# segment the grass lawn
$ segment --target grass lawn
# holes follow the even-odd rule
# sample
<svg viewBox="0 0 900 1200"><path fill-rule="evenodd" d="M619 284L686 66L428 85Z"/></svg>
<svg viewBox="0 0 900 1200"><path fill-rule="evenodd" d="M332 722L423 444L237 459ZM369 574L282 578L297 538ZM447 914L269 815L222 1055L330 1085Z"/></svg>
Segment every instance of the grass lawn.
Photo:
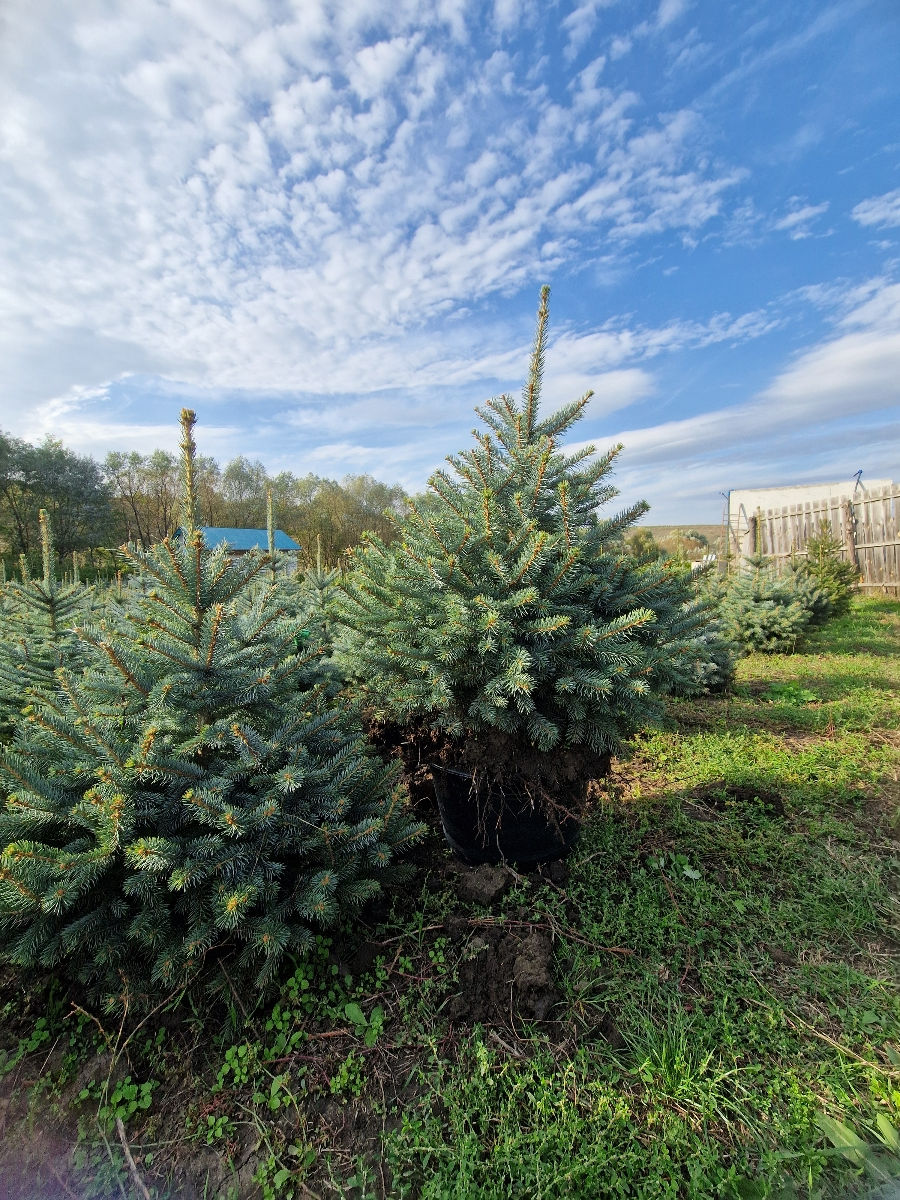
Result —
<svg viewBox="0 0 900 1200"><path fill-rule="evenodd" d="M671 728L640 737L595 791L593 812L566 867L527 876L501 870L460 871L433 830L420 850L415 884L353 929L320 941L316 958L287 970L281 994L257 997L234 990L224 965L211 992L185 996L120 1024L46 977L0 974L0 1195L29 1197L392 1197L475 1198L716 1197L840 1197L871 1194L900 1172L900 602L869 598L816 635L801 654L744 659L732 695L672 704Z"/></svg>

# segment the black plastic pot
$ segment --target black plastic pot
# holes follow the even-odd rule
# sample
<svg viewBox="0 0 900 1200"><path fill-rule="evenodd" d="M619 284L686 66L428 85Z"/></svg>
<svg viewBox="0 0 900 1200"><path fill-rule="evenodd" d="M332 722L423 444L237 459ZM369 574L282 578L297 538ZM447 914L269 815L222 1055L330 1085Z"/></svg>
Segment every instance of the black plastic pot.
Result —
<svg viewBox="0 0 900 1200"><path fill-rule="evenodd" d="M580 830L580 823L572 817L562 816L557 822L551 819L524 794L497 790L474 792L472 774L432 764L431 768L440 817L447 842L456 855L469 865L494 864L504 861L524 865L533 865L562 858L569 852Z"/></svg>

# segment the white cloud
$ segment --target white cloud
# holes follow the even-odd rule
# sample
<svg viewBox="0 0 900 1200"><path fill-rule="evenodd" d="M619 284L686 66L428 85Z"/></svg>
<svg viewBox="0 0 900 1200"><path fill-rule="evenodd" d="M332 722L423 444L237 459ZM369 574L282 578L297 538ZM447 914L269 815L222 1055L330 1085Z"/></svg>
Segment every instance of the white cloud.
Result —
<svg viewBox="0 0 900 1200"><path fill-rule="evenodd" d="M632 327L613 322L600 330L586 334L564 333L552 342L548 355L554 363L585 372L608 370L625 362L654 358L661 354L701 348L723 342L735 344L761 336L777 327L778 319L761 310L733 317L728 313L715 314L708 322L675 321L659 327Z"/></svg>
<svg viewBox="0 0 900 1200"><path fill-rule="evenodd" d="M573 401L589 391L593 392L589 409L591 418L595 419L632 406L653 394L657 387L652 375L644 369L636 367L599 372L582 372L561 370L557 367L553 370L548 370L542 397L545 409L550 411Z"/></svg>
<svg viewBox="0 0 900 1200"><path fill-rule="evenodd" d="M705 157L703 131L687 113L638 117L632 93L599 86L602 58L585 67L565 104L526 80L514 55L467 42L465 4L403 0L389 9L363 0L338 6L308 0L288 7L266 0L240 7L207 3L124 7L112 0L94 0L47 20L42 4L13 0L0 89L0 258L0 353L5 385L0 424L16 424L21 399L47 400L75 385L93 386L130 372L152 372L211 387L340 392L350 388L348 346L385 376L387 357L427 327L436 333L447 310L533 286L557 267L583 261L585 236L621 247L663 229L696 231L715 216L740 174ZM597 3L574 10L569 33L600 14Z"/></svg>
<svg viewBox="0 0 900 1200"><path fill-rule="evenodd" d="M565 56L570 60L574 59L583 46L587 43L594 31L601 10L612 6L617 0L580 0L571 13L566 16L562 23L568 37Z"/></svg>
<svg viewBox="0 0 900 1200"><path fill-rule="evenodd" d="M826 212L830 205L827 201L817 205L801 204L796 196L792 200L792 208L788 213L773 224L773 229L787 232L792 240L800 240L812 236L812 226L816 218Z"/></svg>
<svg viewBox="0 0 900 1200"><path fill-rule="evenodd" d="M357 53L349 70L350 85L363 100L370 100L395 83L400 72L410 61L420 39L408 37L397 37L362 47Z"/></svg>
<svg viewBox="0 0 900 1200"><path fill-rule="evenodd" d="M857 204L852 211L853 218L859 223L865 226L873 226L878 228L895 227L900 226L900 188L878 196L870 198Z"/></svg>
<svg viewBox="0 0 900 1200"><path fill-rule="evenodd" d="M523 25L531 25L535 15L535 8L533 0L494 0L492 19L494 27L501 33L510 33L515 31Z"/></svg>
<svg viewBox="0 0 900 1200"><path fill-rule="evenodd" d="M805 285L788 294L785 299L789 301L798 298L833 316L836 321L861 310L868 301L880 295L890 294L891 280L884 275L871 278L858 283L852 283L845 278L822 284Z"/></svg>
<svg viewBox="0 0 900 1200"><path fill-rule="evenodd" d="M657 28L662 29L667 27L680 17L689 7L690 0L660 0L656 21Z"/></svg>
<svg viewBox="0 0 900 1200"><path fill-rule="evenodd" d="M377 449L377 477L392 482L398 482L411 493L424 489L427 474L443 464L431 440L417 439ZM370 442L354 442L345 439L314 446L304 457L304 470L338 479L349 473L372 473L373 461L373 448Z"/></svg>
<svg viewBox="0 0 900 1200"><path fill-rule="evenodd" d="M723 92L738 85L745 87L748 79L795 56L810 54L809 46L820 38L824 39L831 35L845 22L850 21L866 5L866 0L842 0L817 9L814 19L798 30L775 40L767 40L763 49L756 53L744 52L738 65L718 78L708 93L709 99L718 102L716 98ZM753 34L770 28L770 21L764 18L750 26L749 32Z"/></svg>
<svg viewBox="0 0 900 1200"><path fill-rule="evenodd" d="M638 44L645 39L661 35L688 10L693 0L660 0L654 20L645 19L640 21L629 30L627 34L617 34L612 37L609 47L609 55L613 62L624 57ZM693 47L693 35L690 35L686 44L680 43L672 48L675 53L674 67L683 66L702 53L703 48Z"/></svg>
<svg viewBox="0 0 900 1200"><path fill-rule="evenodd" d="M625 443L619 487L630 499L643 490L654 502L669 505L673 495L710 505L717 491L741 485L803 482L807 479L826 478L853 459L853 470L864 465L869 476L896 474L896 415L900 407L900 284L885 284L838 320L838 334L803 352L751 401L652 426L620 431L607 440Z"/></svg>
<svg viewBox="0 0 900 1200"><path fill-rule="evenodd" d="M179 442L177 412L173 405L171 421L129 420L125 413L115 420L116 413L111 411L106 388L76 387L57 399L39 407L29 414L23 432L25 439L35 443L49 437L61 440L67 447L81 453L102 457L105 450L125 448L148 454L158 448L177 451ZM212 453L235 444L241 432L238 426L203 424L203 453Z"/></svg>

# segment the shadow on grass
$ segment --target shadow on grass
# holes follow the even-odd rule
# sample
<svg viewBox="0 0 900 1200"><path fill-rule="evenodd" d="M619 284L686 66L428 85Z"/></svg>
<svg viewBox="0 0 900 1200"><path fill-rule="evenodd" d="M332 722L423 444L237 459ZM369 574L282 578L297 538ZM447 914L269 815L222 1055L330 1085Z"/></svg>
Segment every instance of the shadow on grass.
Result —
<svg viewBox="0 0 900 1200"><path fill-rule="evenodd" d="M830 738L835 732L848 733L879 729L890 730L897 726L900 703L896 697L896 685L878 680L872 685L852 680L827 689L816 686L818 700L805 703L764 699L764 689L747 688L713 704L706 700L699 702L687 700L670 705L670 714L677 729L684 735L744 729L777 737L800 733Z"/></svg>
<svg viewBox="0 0 900 1200"><path fill-rule="evenodd" d="M791 655L750 655L739 662L731 696L711 696L671 703L670 713L682 730L743 726L776 734L798 730L809 732L874 728L895 729L900 722L900 601L887 598L859 600L849 615L835 620L813 633L803 650Z"/></svg>
<svg viewBox="0 0 900 1200"><path fill-rule="evenodd" d="M795 673L797 700L791 700L793 685L788 685L782 698L777 692L782 680L754 678L736 683L732 692L732 699L752 699L768 706L785 705L802 708L808 704L828 700L841 699L854 692L880 691L893 694L898 685L897 673L884 672L876 674L849 669L841 669L837 663L835 670L798 669ZM816 699L800 702L799 693L805 687L816 694Z"/></svg>

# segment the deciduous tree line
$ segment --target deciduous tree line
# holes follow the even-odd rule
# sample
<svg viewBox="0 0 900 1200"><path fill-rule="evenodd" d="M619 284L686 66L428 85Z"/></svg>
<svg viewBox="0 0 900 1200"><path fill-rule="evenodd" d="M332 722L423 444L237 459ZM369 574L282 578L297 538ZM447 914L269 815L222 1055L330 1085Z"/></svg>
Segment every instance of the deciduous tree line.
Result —
<svg viewBox="0 0 900 1200"><path fill-rule="evenodd" d="M0 550L9 567L22 554L31 559L39 553L38 513L43 508L51 515L59 556L65 560L74 551L85 551L88 562L103 565L97 549L129 542L146 549L172 531L177 523L180 486L178 457L166 451L109 453L102 464L70 450L51 437L36 445L0 432ZM272 491L276 525L295 537L305 549L314 547L319 536L325 563L333 564L370 529L385 538L391 535L384 509L399 510L407 496L399 485L387 485L366 474L345 476L340 482L310 473L300 477L287 470L270 477L262 463L239 455L222 467L210 456L199 456L195 466L199 523L204 525L261 528L266 524L267 491Z"/></svg>

